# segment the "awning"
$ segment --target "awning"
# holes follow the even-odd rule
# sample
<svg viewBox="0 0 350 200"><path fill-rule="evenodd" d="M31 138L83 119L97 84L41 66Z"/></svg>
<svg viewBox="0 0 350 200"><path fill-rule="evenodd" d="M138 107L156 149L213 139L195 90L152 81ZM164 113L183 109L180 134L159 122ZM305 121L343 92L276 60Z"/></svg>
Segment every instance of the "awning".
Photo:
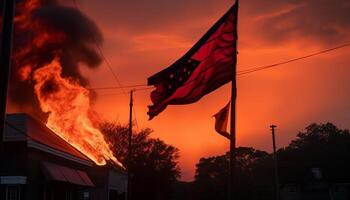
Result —
<svg viewBox="0 0 350 200"><path fill-rule="evenodd" d="M88 186L93 187L94 185L90 178L89 177L86 172L79 170L74 169L60 165L46 162L45 162L43 163L42 164L44 173L48 180L60 181L69 183L77 185Z"/></svg>

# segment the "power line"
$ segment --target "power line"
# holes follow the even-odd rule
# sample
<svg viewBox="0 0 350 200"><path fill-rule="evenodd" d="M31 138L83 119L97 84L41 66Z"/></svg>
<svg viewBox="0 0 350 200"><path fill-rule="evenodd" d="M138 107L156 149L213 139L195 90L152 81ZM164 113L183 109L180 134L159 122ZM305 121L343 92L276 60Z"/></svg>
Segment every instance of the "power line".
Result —
<svg viewBox="0 0 350 200"><path fill-rule="evenodd" d="M273 64L257 67L253 67L249 69L243 70L238 72L237 75L242 75L252 73L257 71L264 70L269 68L273 68L278 66L287 64L293 62L294 62L308 58L323 54L336 50L346 47L350 46L350 42L331 48L327 49L317 52L307 55L296 58L281 62Z"/></svg>
<svg viewBox="0 0 350 200"><path fill-rule="evenodd" d="M105 87L101 87L87 88L90 90L108 90L117 89L132 88L140 87L149 86L145 84L137 84L135 85L128 85L116 87L115 86Z"/></svg>
<svg viewBox="0 0 350 200"><path fill-rule="evenodd" d="M105 55L104 54L101 47L100 47L99 43L95 37L92 37L98 50L100 55L106 64L106 65L111 73L117 84L120 89L122 89L122 90L125 94L126 95L125 91L123 89L124 86L121 83L115 72L114 72L112 67L109 61ZM75 8L81 12L81 11L78 4L76 0L72 0Z"/></svg>
<svg viewBox="0 0 350 200"><path fill-rule="evenodd" d="M112 66L107 58L104 54L101 47L100 46L96 38L94 36L93 38L94 40L97 48L101 56L106 64L106 65L110 71L116 82L120 90L121 88L122 92L123 95L127 96L127 94L124 89L127 88L132 88L135 86L126 86L126 87L122 85L119 79L116 74L113 70ZM77 4L76 0L72 0L74 5L76 9L80 11L78 4ZM136 111L134 107L132 109L134 113L136 124L136 125L138 129L138 125L136 117ZM142 86L146 86L144 85L136 85L136 87ZM103 88L106 89L108 88Z"/></svg>
<svg viewBox="0 0 350 200"><path fill-rule="evenodd" d="M330 52L336 50L350 46L350 42L335 47L323 50L318 52L303 56L292 59L277 63L263 66L253 67L249 68L245 70L241 70L237 72L237 76L240 76L264 70L271 68L274 68L283 65L312 57ZM120 81L115 73L112 68L112 66L109 61L104 54L96 38L94 37L92 38L95 40L96 46L100 54L107 66L115 80L118 86L112 87L88 88L91 90L103 90L120 89L123 91L120 94L126 95L125 88L134 88L134 91L150 90L154 87L151 87L136 89L135 88L148 86L146 84L128 85L122 85ZM72 0L74 5L76 9L80 10L76 0ZM133 106L133 110L135 117L135 121L138 129L138 125L136 117L136 111ZM107 95L120 95L118 94L104 94ZM208 70L209 70L209 68L204 71L204 72Z"/></svg>
<svg viewBox="0 0 350 200"><path fill-rule="evenodd" d="M263 66L253 67L249 68L245 70L241 70L237 72L237 76L239 76L252 73L263 70L276 67L283 65L312 57L330 52L336 50L350 46L350 42L343 44L335 47L323 50L318 52L303 56L277 63ZM126 85L122 85L119 79L113 70L111 65L109 61L105 55L104 54L96 38L94 36L93 38L94 40L97 48L101 56L102 57L115 80L118 85L119 86L104 87L88 88L91 90L108 90L121 89L124 94L126 95L125 88L134 88L148 86L147 84ZM75 1L77 0L72 0L74 5L76 9L80 11L79 4ZM208 70L209 70L209 68L204 71L204 72ZM147 88L146 90L150 89L151 88ZM116 94L111 94L114 95Z"/></svg>
<svg viewBox="0 0 350 200"><path fill-rule="evenodd" d="M112 93L100 94L97 96L113 96L124 95L124 94L123 92L120 92L116 93ZM154 89L154 87L144 87L146 88L132 89L135 91L144 91Z"/></svg>
<svg viewBox="0 0 350 200"><path fill-rule="evenodd" d="M308 58L317 56L323 54L340 49L350 46L350 42L331 48L327 49L317 52L303 56L295 58L281 62L276 63L268 65L261 66L255 67L251 67L245 70L240 70L237 72L237 76L240 76L252 73L259 71L277 67L283 65L301 60L307 59ZM136 85L127 85L120 87L104 87L94 88L90 88L90 90L110 90L114 89L133 88L144 87L148 85L144 84L138 84ZM150 88L142 88L141 90L147 89L151 89L152 87ZM207 71L209 69L208 67ZM205 69L204 73L206 71Z"/></svg>
<svg viewBox="0 0 350 200"><path fill-rule="evenodd" d="M101 94L97 95L101 97L102 96L114 96L121 95L125 95L125 93L124 92L121 92L117 93L111 93Z"/></svg>
<svg viewBox="0 0 350 200"><path fill-rule="evenodd" d="M154 89L154 87L144 87L146 88L135 89L135 91L142 91L147 90Z"/></svg>
<svg viewBox="0 0 350 200"><path fill-rule="evenodd" d="M112 74L113 76L116 81L116 82L125 94L126 94L124 90L124 87L119 80L117 76L114 72L110 63L103 53L101 48L100 48L98 44L96 44L97 47L100 53L106 64L108 68Z"/></svg>

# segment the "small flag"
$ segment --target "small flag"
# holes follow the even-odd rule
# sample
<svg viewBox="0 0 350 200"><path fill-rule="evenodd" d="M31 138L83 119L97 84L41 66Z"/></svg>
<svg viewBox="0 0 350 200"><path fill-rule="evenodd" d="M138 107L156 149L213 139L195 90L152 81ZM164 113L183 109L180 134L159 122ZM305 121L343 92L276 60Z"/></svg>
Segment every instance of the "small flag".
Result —
<svg viewBox="0 0 350 200"><path fill-rule="evenodd" d="M230 107L230 101L228 104L217 113L214 116L216 121L215 122L215 130L220 134L230 140L230 135L227 131L227 126L229 113Z"/></svg>
<svg viewBox="0 0 350 200"><path fill-rule="evenodd" d="M237 17L238 5L236 4L220 19L214 25L186 54L169 67L148 78L148 85L153 85L157 88L151 94L151 99L153 103L149 108L148 114L151 119L156 116L161 112L169 105L180 105L193 103L197 101L207 94L217 89L223 85L235 79L235 72L237 53L236 47L237 37Z"/></svg>

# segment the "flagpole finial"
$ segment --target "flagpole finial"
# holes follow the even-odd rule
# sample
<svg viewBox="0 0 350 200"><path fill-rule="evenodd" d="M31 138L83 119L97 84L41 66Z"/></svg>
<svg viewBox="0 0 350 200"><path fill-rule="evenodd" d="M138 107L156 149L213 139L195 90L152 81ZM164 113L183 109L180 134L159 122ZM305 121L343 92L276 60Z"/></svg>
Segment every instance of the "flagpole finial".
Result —
<svg viewBox="0 0 350 200"><path fill-rule="evenodd" d="M277 126L273 124L271 125L270 126L271 129L275 129Z"/></svg>

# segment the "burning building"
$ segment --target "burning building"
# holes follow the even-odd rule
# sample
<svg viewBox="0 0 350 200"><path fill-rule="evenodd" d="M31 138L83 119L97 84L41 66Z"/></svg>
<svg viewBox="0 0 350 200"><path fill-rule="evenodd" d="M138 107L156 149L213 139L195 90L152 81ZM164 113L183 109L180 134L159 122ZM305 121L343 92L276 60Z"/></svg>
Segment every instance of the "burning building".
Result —
<svg viewBox="0 0 350 200"><path fill-rule="evenodd" d="M125 199L127 184L127 176L123 168L117 165L112 161L108 161L104 166L100 166L73 146L57 135L43 124L25 114L11 114L7 116L5 129L3 150L1 153L0 182L0 199L3 200L101 200L112 200Z"/></svg>
<svg viewBox="0 0 350 200"><path fill-rule="evenodd" d="M17 0L14 21L13 50L9 94L9 102L8 111L13 112L23 112L28 113L44 122L48 128L52 130L61 138L73 146L98 165L104 165L110 161L122 166L114 154L109 143L99 129L100 121L96 113L91 107L91 103L95 96L93 92L87 89L88 81L80 72L80 67L95 68L101 63L100 46L102 44L103 38L96 24L74 6L64 4L66 1L52 0Z"/></svg>
<svg viewBox="0 0 350 200"><path fill-rule="evenodd" d="M40 121L38 121L25 114L12 114L7 117L3 148L1 152L1 172L0 199L13 200L31 199L35 200L42 199L56 200L75 199L116 199L125 193L127 180L124 172L124 168L115 156L110 144L99 129L101 123L96 113L91 107L91 101L96 97L93 92L87 89L89 82L80 72L80 67L97 68L102 60L99 49L103 41L102 35L96 24L73 5L69 5L67 1L53 0L17 0L15 8L11 72L10 81L8 111L28 113ZM2 23L1 12L0 23Z"/></svg>

